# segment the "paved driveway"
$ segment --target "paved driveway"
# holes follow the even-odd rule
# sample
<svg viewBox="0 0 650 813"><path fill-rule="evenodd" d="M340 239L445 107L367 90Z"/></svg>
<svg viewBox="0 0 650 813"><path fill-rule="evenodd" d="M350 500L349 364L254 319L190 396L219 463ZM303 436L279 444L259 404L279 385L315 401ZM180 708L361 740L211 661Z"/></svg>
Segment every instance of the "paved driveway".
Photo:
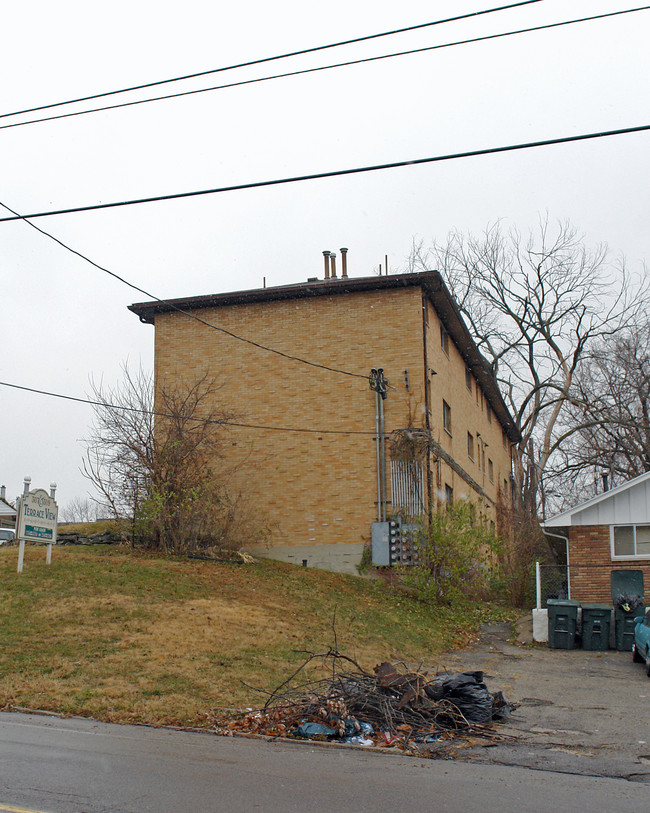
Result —
<svg viewBox="0 0 650 813"><path fill-rule="evenodd" d="M516 644L509 642L510 625L485 626L480 643L472 648L441 657L438 667L455 671L463 669L482 669L490 691L503 690L508 699L519 704L508 724L498 728L506 739L494 747L470 747L458 750L458 758L586 775L623 778L640 782L650 782L650 682L642 665L633 663L631 653L614 651L602 652L552 650L542 645L532 643L532 631L526 620L517 626Z"/></svg>

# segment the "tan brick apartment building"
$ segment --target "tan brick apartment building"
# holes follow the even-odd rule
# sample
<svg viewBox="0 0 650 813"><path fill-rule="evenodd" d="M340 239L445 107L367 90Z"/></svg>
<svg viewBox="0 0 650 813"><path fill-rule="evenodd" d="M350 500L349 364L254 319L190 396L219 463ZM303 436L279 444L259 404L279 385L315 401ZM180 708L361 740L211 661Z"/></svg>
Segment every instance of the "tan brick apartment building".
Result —
<svg viewBox="0 0 650 813"><path fill-rule="evenodd" d="M449 500L470 498L486 521L495 522L497 496L510 493L510 443L519 440L518 430L507 410L490 369L473 342L454 301L437 271L423 273L352 278L311 279L305 283L131 305L130 309L144 322L155 325L155 374L157 383L188 381L206 373L223 385L219 396L224 407L237 413L239 422L276 429L233 428L232 452L253 461L239 487L245 488L272 529L271 549L257 551L281 559L337 570L354 571L382 503L377 476L377 396L367 381L372 368L382 368L388 383L383 409L388 441L396 430L429 430L432 444L406 473L390 456L390 441L386 445L386 514L413 509L413 498L423 513ZM189 317L188 312L221 329L217 331Z"/></svg>

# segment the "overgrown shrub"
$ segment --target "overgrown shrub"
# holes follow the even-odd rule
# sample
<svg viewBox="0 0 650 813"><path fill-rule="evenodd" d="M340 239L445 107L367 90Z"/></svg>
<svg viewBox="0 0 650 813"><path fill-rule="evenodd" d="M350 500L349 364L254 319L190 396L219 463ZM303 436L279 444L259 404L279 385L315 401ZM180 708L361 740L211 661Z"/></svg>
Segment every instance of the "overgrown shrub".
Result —
<svg viewBox="0 0 650 813"><path fill-rule="evenodd" d="M402 585L419 600L434 603L452 603L460 598L483 600L493 597L500 578L498 559L498 550L500 542L488 524L475 519L476 509L471 503L464 501L434 513L428 522L422 524L416 535L415 549L418 559L411 565L402 567L400 573Z"/></svg>

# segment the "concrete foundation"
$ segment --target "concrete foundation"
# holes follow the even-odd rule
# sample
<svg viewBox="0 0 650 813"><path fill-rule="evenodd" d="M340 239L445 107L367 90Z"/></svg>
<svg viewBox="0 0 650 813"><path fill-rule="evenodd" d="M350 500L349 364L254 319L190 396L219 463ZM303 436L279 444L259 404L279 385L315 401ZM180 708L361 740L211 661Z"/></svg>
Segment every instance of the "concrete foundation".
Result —
<svg viewBox="0 0 650 813"><path fill-rule="evenodd" d="M347 543L341 544L274 546L270 547L262 546L249 547L248 551L254 556L261 558L267 558L302 565L306 562L307 567L316 568L359 576L357 566L361 561L364 545L363 543Z"/></svg>

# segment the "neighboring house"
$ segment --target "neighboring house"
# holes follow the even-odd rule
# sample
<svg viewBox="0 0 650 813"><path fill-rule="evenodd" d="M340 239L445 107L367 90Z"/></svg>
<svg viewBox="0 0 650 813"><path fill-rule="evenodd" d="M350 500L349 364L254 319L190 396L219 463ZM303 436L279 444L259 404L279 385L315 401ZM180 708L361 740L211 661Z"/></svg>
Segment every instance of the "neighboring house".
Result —
<svg viewBox="0 0 650 813"><path fill-rule="evenodd" d="M5 486L0 486L0 528L9 528L13 529L15 527L16 515L16 511L6 499L6 491Z"/></svg>
<svg viewBox="0 0 650 813"><path fill-rule="evenodd" d="M487 361L479 354L455 302L437 272L351 278L331 276L326 255L325 279L284 286L130 305L141 321L155 326L155 384L167 385L207 374L221 383L220 404L237 414L236 421L279 429L232 429L232 455L252 462L239 486L255 499L257 508L273 529L270 549L259 548L258 554L319 567L354 572L374 522L384 514L422 514L441 505L468 497L483 521L495 523L497 500L511 501L511 444L519 441L519 432L506 407ZM387 441L385 451L377 441L378 397L367 380L372 368L382 368L389 385L383 405ZM249 341L241 341L178 312L178 308ZM402 437L402 455L396 455L390 441ZM377 474L385 458L385 489ZM415 451L412 459L403 459L410 440ZM287 355L268 352L252 343L268 347Z"/></svg>
<svg viewBox="0 0 650 813"><path fill-rule="evenodd" d="M650 586L650 471L599 495L545 521L542 525L544 532L552 536L563 538L567 541L570 597L581 602L611 602L610 580L612 571L627 570L642 570L646 592Z"/></svg>

